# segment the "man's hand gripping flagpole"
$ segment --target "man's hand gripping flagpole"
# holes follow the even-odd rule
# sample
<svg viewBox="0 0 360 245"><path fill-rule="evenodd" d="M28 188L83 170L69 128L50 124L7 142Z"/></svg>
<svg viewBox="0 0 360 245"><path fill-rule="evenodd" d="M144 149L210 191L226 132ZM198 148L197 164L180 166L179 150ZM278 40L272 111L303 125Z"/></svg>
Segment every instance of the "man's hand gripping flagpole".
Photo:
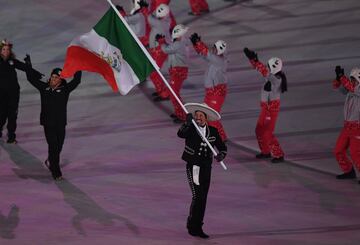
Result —
<svg viewBox="0 0 360 245"><path fill-rule="evenodd" d="M138 38L133 32L123 17L119 12L116 7L112 2L111 0L107 0L110 5L116 13L127 29L132 36L136 41L155 69L160 76L167 87L171 93L180 105L186 114L189 112L187 110L184 106L171 87L163 75L160 71L160 69L156 63L143 45ZM218 154L212 146L207 139L202 133L199 128L194 119L192 119L192 122L199 134L206 143L215 156ZM223 161L220 162L220 163L224 170L227 170L227 168Z"/></svg>

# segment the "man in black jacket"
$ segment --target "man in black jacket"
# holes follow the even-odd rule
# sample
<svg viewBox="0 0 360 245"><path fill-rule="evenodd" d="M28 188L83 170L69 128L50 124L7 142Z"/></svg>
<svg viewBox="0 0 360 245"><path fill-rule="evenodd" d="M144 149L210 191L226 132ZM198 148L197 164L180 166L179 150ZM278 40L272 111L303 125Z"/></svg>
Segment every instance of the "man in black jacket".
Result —
<svg viewBox="0 0 360 245"><path fill-rule="evenodd" d="M16 132L17 125L16 121L17 121L18 110L20 91L20 87L18 81L16 70L17 69L24 71L25 69L25 64L22 62L16 59L14 54L12 51L12 44L6 40L2 40L0 44L1 53L0 54L0 137L2 137L2 130L7 120L8 139L7 143L17 144L15 130Z"/></svg>
<svg viewBox="0 0 360 245"><path fill-rule="evenodd" d="M68 83L60 77L62 69L56 68L52 70L50 77L47 83L41 81L41 74L32 68L30 58L28 55L25 59L26 65L26 73L28 81L37 89L39 90L41 97L41 106L40 123L44 128L46 140L48 144L48 158L45 162L45 164L52 173L52 177L56 180L62 180L62 175L59 163L60 159L60 155L63 145L65 137L65 130L67 122L67 103L69 98L69 94L80 84L81 78L81 71L76 72L72 81Z"/></svg>
<svg viewBox="0 0 360 245"><path fill-rule="evenodd" d="M189 215L187 221L187 225L188 233L193 236L198 236L202 238L208 238L209 236L203 232L202 228L206 205L211 176L211 167L213 156L213 154L192 123L193 115L202 135L208 140L211 145L216 147L219 152L215 158L218 162L223 160L227 153L227 148L215 127L208 126L207 122L219 120L220 116L217 112L205 104L193 103L188 103L184 105L189 112L186 122L182 125L177 134L181 138L185 138L185 148L181 158L187 162L186 171L188 180L192 193L192 201Z"/></svg>

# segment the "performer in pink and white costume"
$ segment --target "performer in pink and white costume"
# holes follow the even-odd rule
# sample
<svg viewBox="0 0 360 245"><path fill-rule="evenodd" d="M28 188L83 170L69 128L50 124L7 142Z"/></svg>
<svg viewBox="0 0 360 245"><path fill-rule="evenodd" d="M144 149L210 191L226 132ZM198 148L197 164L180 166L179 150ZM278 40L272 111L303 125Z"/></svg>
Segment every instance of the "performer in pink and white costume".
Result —
<svg viewBox="0 0 360 245"><path fill-rule="evenodd" d="M256 136L261 153L255 156L260 159L272 158L271 162L275 163L284 162L284 153L274 133L276 122L280 108L280 95L286 91L287 91L287 80L282 68L282 63L281 59L274 57L269 60L266 66L258 60L257 54L253 51L245 47L244 52L254 68L260 72L265 79L264 84L261 90L261 111L257 122L256 131Z"/></svg>
<svg viewBox="0 0 360 245"><path fill-rule="evenodd" d="M225 100L227 92L227 78L226 73L228 64L228 60L225 54L227 44L222 40L218 40L210 50L201 40L200 36L196 33L191 35L191 40L197 53L203 56L209 65L207 70L205 73L204 83L205 89L205 97L204 102L210 107L220 113L220 112ZM227 142L227 136L223 127L220 121L213 121L208 124L218 129L218 131L223 141Z"/></svg>
<svg viewBox="0 0 360 245"><path fill-rule="evenodd" d="M162 45L162 51L168 55L167 61L167 66L169 67L170 81L170 85L179 99L182 100L180 93L184 80L187 80L188 72L187 47L190 43L189 39L183 37L188 32L188 28L181 24L177 24L174 28L172 32L172 43ZM180 123L184 122L186 117L185 113L180 105L172 94L169 96L174 107L174 112L171 116L174 120L175 123Z"/></svg>
<svg viewBox="0 0 360 245"><path fill-rule="evenodd" d="M339 66L337 66L335 70L336 74L336 79L333 83L333 87L336 89L340 89L346 96L344 107L344 126L337 140L335 150L334 148L334 153L340 167L344 173L336 176L339 179L356 179L356 174L353 165L353 163L360 172L360 68L354 68L350 73L350 79L344 75L344 69ZM350 155L353 162L347 157L347 149L350 149Z"/></svg>
<svg viewBox="0 0 360 245"><path fill-rule="evenodd" d="M165 43L169 43L171 40L169 29L170 31L170 23L169 14L170 10L168 5L164 4L160 4L151 15L148 16L148 22L151 27L149 38L149 52L160 68L163 68L164 63L166 60L168 55L166 53L162 52L161 45ZM168 99L169 93L164 83L158 73L155 71L150 74L150 78L154 85L156 92L152 94L155 96L154 100L159 101Z"/></svg>

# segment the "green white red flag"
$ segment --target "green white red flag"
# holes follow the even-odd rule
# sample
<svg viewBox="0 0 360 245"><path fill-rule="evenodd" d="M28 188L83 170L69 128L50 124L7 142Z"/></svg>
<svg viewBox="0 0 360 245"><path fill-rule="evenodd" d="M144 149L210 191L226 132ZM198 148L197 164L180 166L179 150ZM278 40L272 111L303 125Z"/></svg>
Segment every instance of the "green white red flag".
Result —
<svg viewBox="0 0 360 245"><path fill-rule="evenodd" d="M106 79L113 90L118 91L123 95L127 94L134 86L145 80L154 69L151 63L129 31L113 9L111 7L94 27L91 31L75 38L68 47L65 62L61 76L65 78L73 76L76 71L81 70L99 73Z"/></svg>

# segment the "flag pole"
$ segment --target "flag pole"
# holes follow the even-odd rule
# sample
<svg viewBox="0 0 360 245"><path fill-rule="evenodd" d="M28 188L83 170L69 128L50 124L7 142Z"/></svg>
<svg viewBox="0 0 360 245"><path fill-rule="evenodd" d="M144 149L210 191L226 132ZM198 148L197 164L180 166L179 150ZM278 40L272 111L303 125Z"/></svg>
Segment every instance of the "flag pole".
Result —
<svg viewBox="0 0 360 245"><path fill-rule="evenodd" d="M187 109L186 109L181 101L175 93L169 84L166 79L160 71L160 69L157 64L147 50L143 45L138 38L131 29L126 21L123 17L119 12L116 7L112 2L111 0L107 0L107 1L113 9L127 29L139 46L151 63L155 69L157 73L158 73L169 90L186 114L188 113ZM218 154L200 130L194 119L192 119L192 122L199 134L206 143L215 156ZM220 162L220 163L224 170L227 170L227 168L223 161Z"/></svg>

